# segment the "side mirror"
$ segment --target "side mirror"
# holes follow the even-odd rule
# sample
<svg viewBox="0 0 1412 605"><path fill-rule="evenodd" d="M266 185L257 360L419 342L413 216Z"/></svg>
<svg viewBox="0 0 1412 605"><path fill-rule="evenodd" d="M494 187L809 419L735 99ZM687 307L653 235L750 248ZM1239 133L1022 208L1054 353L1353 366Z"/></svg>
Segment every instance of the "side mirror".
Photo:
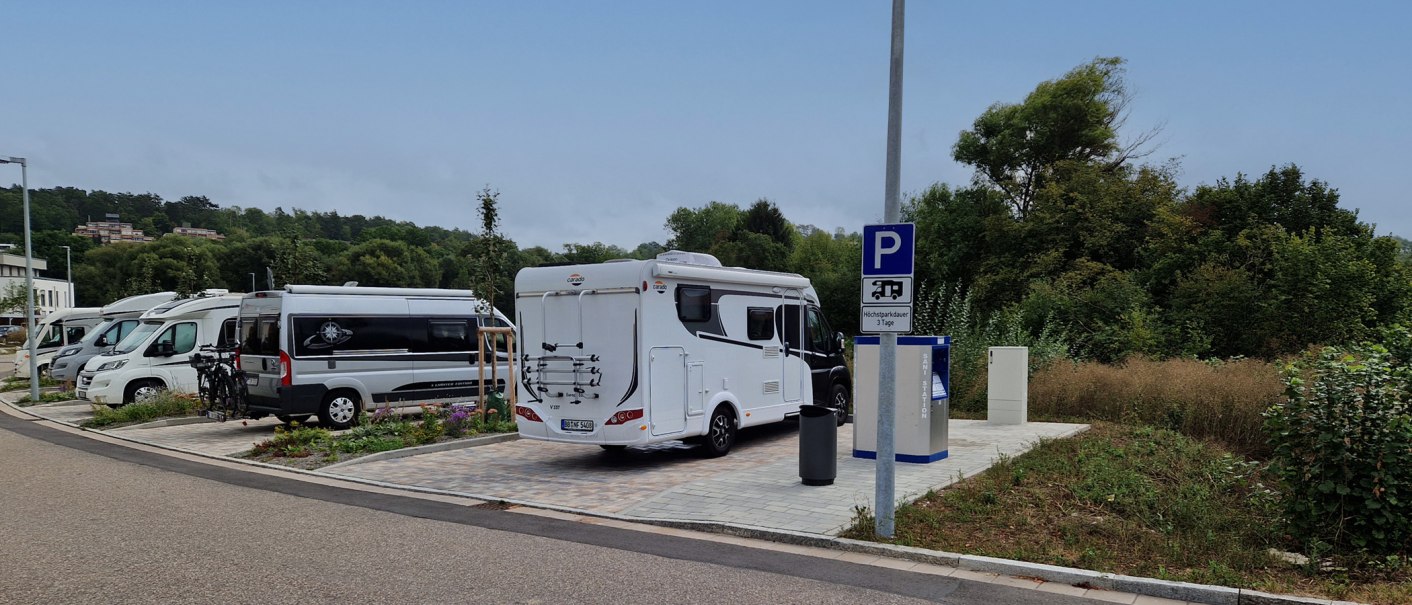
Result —
<svg viewBox="0 0 1412 605"><path fill-rule="evenodd" d="M109 345L109 343L106 335L100 335L97 339L94 344L99 347L105 347Z"/></svg>
<svg viewBox="0 0 1412 605"><path fill-rule="evenodd" d="M173 342L159 342L154 345L155 356L164 357L169 357L175 355L175 348Z"/></svg>
<svg viewBox="0 0 1412 605"><path fill-rule="evenodd" d="M836 351L842 353L845 349L846 339L845 335L841 332L836 332L835 337Z"/></svg>

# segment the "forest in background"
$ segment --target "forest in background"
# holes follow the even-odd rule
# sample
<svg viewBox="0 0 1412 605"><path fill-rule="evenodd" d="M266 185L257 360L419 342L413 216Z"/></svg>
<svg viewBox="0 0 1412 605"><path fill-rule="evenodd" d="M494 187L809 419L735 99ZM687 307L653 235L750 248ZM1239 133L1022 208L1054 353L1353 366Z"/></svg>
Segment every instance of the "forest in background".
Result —
<svg viewBox="0 0 1412 605"><path fill-rule="evenodd" d="M1336 187L1307 175L1295 164L1278 165L1255 177L1239 173L1189 190L1177 184L1178 162L1147 163L1157 130L1128 133L1124 123L1129 102L1121 59L1099 58L1036 87L1023 101L991 105L954 143L953 157L976 170L969 184L937 183L906 201L904 219L917 223L919 326L940 331L954 327L956 314L966 315L968 325L1004 326L1014 340L1058 339L1068 356L1112 362L1131 355L1216 357L1284 355L1311 345L1358 341L1382 326L1409 319L1412 271L1407 240L1380 235L1341 204ZM213 287L247 292L254 272L258 288L265 288L267 266L278 285L297 283L484 289L493 280L501 309L512 313L512 278L520 268L552 262L591 263L616 258L649 258L668 248L712 253L727 265L800 273L813 281L832 324L849 335L857 331L861 225L831 230L792 223L774 202L763 199L745 205L713 201L676 210L665 218L669 241L643 243L630 250L601 243L565 243L560 250L518 246L495 222L475 232L360 215L220 205L201 195L167 201L154 194L115 193L58 187L31 191L34 253L50 261L48 276L63 277L63 245L74 249L73 275L80 305L101 305L124 296L166 289L188 292ZM159 239L153 243L101 245L72 233L76 225L113 213ZM0 242L23 245L21 191L17 186L0 189ZM487 205L526 203L484 190L465 199L465 223L478 223ZM227 236L222 242L171 235L178 225L213 229Z"/></svg>

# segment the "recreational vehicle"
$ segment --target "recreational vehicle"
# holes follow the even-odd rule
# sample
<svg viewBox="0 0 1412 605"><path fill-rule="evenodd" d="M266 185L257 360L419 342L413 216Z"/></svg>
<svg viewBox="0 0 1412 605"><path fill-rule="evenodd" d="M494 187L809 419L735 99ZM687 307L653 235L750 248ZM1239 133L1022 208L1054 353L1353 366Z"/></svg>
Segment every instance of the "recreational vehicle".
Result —
<svg viewBox="0 0 1412 605"><path fill-rule="evenodd" d="M283 421L303 421L316 414L324 427L346 428L355 422L360 410L479 399L478 336L481 326L510 327L510 321L465 290L288 285L284 289L246 294L240 307L240 366L246 373L250 409L256 413L274 414ZM497 371L502 383L508 381L508 353L496 355Z"/></svg>
<svg viewBox="0 0 1412 605"><path fill-rule="evenodd" d="M521 437L598 445L608 449L680 439L699 441L705 454L715 457L729 452L739 428L779 421L798 414L801 404L815 403L835 408L842 424L850 408L851 378L844 362L842 334L832 332L819 307L818 297L807 278L794 274L724 267L711 255L671 251L651 260L626 260L595 264L525 268L515 277L516 317L523 354L516 419Z"/></svg>
<svg viewBox="0 0 1412 605"><path fill-rule="evenodd" d="M79 374L76 394L80 399L113 406L142 401L163 390L193 393L197 391L197 373L190 363L190 356L204 345L224 346L234 341L237 315L241 294L228 294L226 290L206 290L196 297L176 300L159 305L142 314L136 327L113 348L90 359Z"/></svg>
<svg viewBox="0 0 1412 605"><path fill-rule="evenodd" d="M37 324L35 331L39 338L36 344L36 365L41 376L47 375L52 359L61 348L81 341L87 332L101 321L100 308L86 307L60 309L50 314ZM22 346L16 353L14 359L16 376L26 378L30 377L30 364L29 339Z"/></svg>
<svg viewBox="0 0 1412 605"><path fill-rule="evenodd" d="M75 382L79 373L89 359L117 344L137 326L141 315L155 306L175 300L176 292L160 292L151 294L133 296L121 299L101 308L101 323L96 326L77 344L63 348L55 356L50 368L50 373L53 378L62 382Z"/></svg>

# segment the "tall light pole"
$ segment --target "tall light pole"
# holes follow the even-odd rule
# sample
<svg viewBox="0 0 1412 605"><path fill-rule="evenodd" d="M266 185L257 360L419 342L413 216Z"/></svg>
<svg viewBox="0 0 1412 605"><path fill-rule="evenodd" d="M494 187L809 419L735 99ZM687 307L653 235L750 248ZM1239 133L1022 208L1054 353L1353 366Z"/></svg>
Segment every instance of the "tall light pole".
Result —
<svg viewBox="0 0 1412 605"><path fill-rule="evenodd" d="M27 159L19 157L0 158L0 164L18 163L21 167L22 177L23 220L24 222L27 302L26 311L26 322L29 347L30 392L31 402L39 402L39 378L37 366L37 342L39 337L35 332L34 316L35 308L35 297L33 281L33 269L31 235L30 208L27 181Z"/></svg>
<svg viewBox="0 0 1412 605"><path fill-rule="evenodd" d="M75 296L73 288L71 260L71 246L64 245L60 247L66 250L66 261L68 294L67 298L68 306L71 308L75 306Z"/></svg>
<svg viewBox="0 0 1412 605"><path fill-rule="evenodd" d="M251 287L250 292L257 292L256 281L256 274L253 272L249 273L251 281Z"/></svg>

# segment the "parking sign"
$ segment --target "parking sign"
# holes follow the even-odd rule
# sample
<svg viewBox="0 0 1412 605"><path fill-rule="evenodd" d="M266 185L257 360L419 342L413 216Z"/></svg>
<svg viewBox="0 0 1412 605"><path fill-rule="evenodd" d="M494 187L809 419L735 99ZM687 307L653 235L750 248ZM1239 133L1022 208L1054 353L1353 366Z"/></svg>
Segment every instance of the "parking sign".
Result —
<svg viewBox="0 0 1412 605"><path fill-rule="evenodd" d="M912 304L913 300L912 283L914 268L915 230L912 223L866 225L863 230L862 287L862 307L860 319L860 331L867 333L885 332L906 333L911 331Z"/></svg>

